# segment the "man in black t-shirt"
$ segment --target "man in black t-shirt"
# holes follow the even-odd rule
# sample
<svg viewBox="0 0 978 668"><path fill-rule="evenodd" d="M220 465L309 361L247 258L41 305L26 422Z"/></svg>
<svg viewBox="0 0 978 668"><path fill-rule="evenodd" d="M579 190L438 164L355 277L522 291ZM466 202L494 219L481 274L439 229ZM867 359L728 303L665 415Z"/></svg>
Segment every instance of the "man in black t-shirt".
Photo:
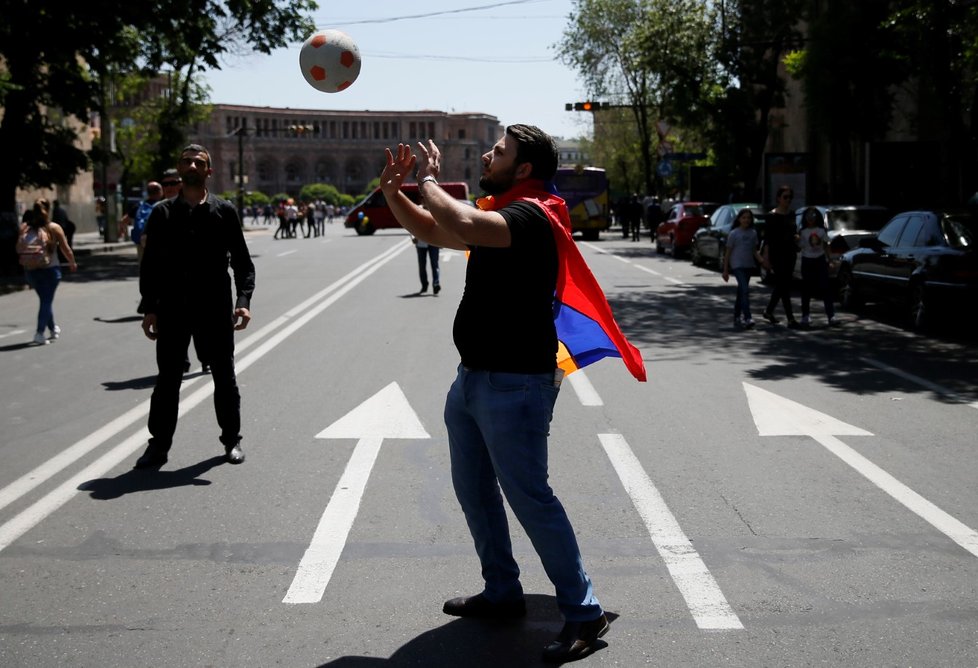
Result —
<svg viewBox="0 0 978 668"><path fill-rule="evenodd" d="M526 611L518 566L513 556L503 494L529 536L554 586L565 624L559 636L542 650L544 661L562 662L588 655L610 626L585 571L573 528L548 483L547 444L549 425L563 372L556 368L557 339L553 311L558 268L557 246L553 227L560 216L547 208L566 206L547 192L543 183L552 179L557 167L557 149L552 137L533 126L513 125L484 157L480 185L488 195L478 210L460 204L437 184L441 158L436 144L420 145L417 157L407 145L399 145L396 156L387 149L387 164L381 176L381 187L395 217L413 236L438 246L470 251L464 290L452 331L462 361L446 401L445 418L448 432L453 484L480 558L485 585L481 594L448 600L442 609L449 615L497 619L522 617ZM417 177L425 208L413 204L400 189L417 164Z"/></svg>

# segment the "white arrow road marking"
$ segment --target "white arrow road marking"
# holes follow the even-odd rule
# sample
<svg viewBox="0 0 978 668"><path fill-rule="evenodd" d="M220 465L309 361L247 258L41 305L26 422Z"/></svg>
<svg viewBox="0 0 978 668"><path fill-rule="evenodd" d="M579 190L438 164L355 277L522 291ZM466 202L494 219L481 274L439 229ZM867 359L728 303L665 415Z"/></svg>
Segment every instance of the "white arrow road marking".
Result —
<svg viewBox="0 0 978 668"><path fill-rule="evenodd" d="M384 438L416 439L430 438L396 382L393 382L318 434L316 438L359 439L353 453L329 501L300 564L283 603L315 603L320 601L342 552L357 514L366 485Z"/></svg>
<svg viewBox="0 0 978 668"><path fill-rule="evenodd" d="M262 344L236 364L236 371L239 375L296 331L411 245L405 240L365 263L244 340L235 350L240 351L268 336ZM0 526L0 552L77 494L81 482L103 476L144 444L148 432L143 428L106 453L93 463ZM0 490L0 508L18 499L125 429L148 413L150 400L147 400ZM213 393L213 384L207 376L209 382L181 401L179 416L183 415ZM183 380L181 392L204 378L200 377Z"/></svg>
<svg viewBox="0 0 978 668"><path fill-rule="evenodd" d="M732 630L745 628L727 601L715 580L668 508L665 502L622 435L618 434L598 434L600 441L625 488L646 526L655 546L687 604L698 627L705 630Z"/></svg>
<svg viewBox="0 0 978 668"><path fill-rule="evenodd" d="M906 507L936 528L973 555L978 557L978 533L921 496L878 466L835 437L839 435L872 435L871 433L843 422L785 398L747 383L742 383L760 436L797 435L808 435Z"/></svg>

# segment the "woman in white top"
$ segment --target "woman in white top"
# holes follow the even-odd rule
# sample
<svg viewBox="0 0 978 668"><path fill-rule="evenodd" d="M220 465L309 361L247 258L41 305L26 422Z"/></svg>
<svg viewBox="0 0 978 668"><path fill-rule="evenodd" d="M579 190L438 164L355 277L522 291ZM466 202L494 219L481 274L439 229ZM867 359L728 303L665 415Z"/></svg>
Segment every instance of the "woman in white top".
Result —
<svg viewBox="0 0 978 668"><path fill-rule="evenodd" d="M62 277L58 252L59 247L73 272L77 268L73 254L61 225L51 221L51 207L47 199L40 198L35 201L31 218L22 225L17 244L17 250L25 267L25 276L29 285L36 293L40 301L34 343L43 345L49 342L45 335L45 330L50 330L51 339L57 339L62 331L55 323L52 306L55 292Z"/></svg>
<svg viewBox="0 0 978 668"><path fill-rule="evenodd" d="M801 259L802 289L801 305L802 311L801 326L807 328L810 324L810 302L813 295L820 295L823 300L825 312L829 325L835 325L834 300L829 288L828 270L831 260L828 236L821 213L816 207L807 207L802 218L802 228L799 233Z"/></svg>

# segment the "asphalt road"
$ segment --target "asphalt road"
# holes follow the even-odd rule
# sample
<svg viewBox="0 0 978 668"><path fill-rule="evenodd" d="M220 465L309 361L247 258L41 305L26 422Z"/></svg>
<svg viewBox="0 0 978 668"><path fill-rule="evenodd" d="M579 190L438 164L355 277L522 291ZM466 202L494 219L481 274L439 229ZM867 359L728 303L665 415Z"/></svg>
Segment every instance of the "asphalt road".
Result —
<svg viewBox="0 0 978 668"><path fill-rule="evenodd" d="M323 239L272 240L270 228L247 233L258 276L251 327L237 335L237 365L242 394L245 465L223 464L208 377L195 368L184 379L183 411L170 461L158 474L130 469L144 445L146 415L155 372L153 347L139 329L135 254L89 255L59 289L54 308L64 336L49 346L30 346L37 299L27 290L0 297L0 666L531 666L561 624L550 585L519 525L512 526L530 608L525 621L490 625L442 615L443 600L479 591L479 567L450 485L442 404L457 362L450 329L464 279L465 255L443 250L441 295L417 295L416 254L402 230L361 237L332 224ZM801 331L763 325L744 333L731 327L734 288L713 271L655 253L653 244L607 237L580 245L627 334L644 354L650 382L637 384L618 360L606 359L565 380L551 429L551 483L571 516L598 596L614 621L604 646L582 663L597 666L978 666L978 463L974 452L978 417L978 345L972 332L949 331L929 338L908 332L887 312L842 313L843 327ZM768 289L753 286L755 315Z"/></svg>

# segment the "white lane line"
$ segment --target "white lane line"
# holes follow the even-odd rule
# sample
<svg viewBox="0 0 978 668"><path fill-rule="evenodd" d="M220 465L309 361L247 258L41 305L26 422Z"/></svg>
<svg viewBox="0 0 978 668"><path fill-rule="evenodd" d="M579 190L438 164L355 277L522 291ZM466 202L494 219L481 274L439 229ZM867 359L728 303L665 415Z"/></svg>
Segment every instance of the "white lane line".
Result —
<svg viewBox="0 0 978 668"><path fill-rule="evenodd" d="M684 285L685 283L684 281L668 276L663 276L663 279L667 281L668 282L678 285Z"/></svg>
<svg viewBox="0 0 978 668"><path fill-rule="evenodd" d="M938 507L901 482L834 436L826 434L810 434L814 439L889 495L936 528L973 555L978 557L978 533Z"/></svg>
<svg viewBox="0 0 978 668"><path fill-rule="evenodd" d="M297 252L297 249L291 249L293 250L288 250L277 254L276 257L281 257L289 255Z"/></svg>
<svg viewBox="0 0 978 668"><path fill-rule="evenodd" d="M148 431L144 428L97 460L80 474L73 477L0 527L0 551L69 500L78 490L78 485L93 477L102 476L143 445L148 437ZM148 413L149 399L74 445L65 452L29 472L0 491L0 497L6 505L34 488ZM259 347L236 364L236 373L240 374L300 328L377 270L409 247L411 242L405 240L354 270L318 294L321 295L335 289L335 293L309 310L262 343ZM213 392L213 382L206 385L180 402L180 415L194 407ZM184 388L204 377L184 381ZM287 318L279 318L280 322L285 323Z"/></svg>
<svg viewBox="0 0 978 668"><path fill-rule="evenodd" d="M580 403L584 406L603 406L604 402L588 378L583 370L578 370L566 376L567 380L576 394Z"/></svg>
<svg viewBox="0 0 978 668"><path fill-rule="evenodd" d="M26 330L22 330L16 329L18 330L13 330L4 334L0 334L0 339L6 338L7 337L21 334L26 333Z"/></svg>
<svg viewBox="0 0 978 668"><path fill-rule="evenodd" d="M600 441L625 488L646 526L654 544L682 595L698 627L705 630L734 630L745 628L727 601L715 580L668 508L660 494L621 434L598 434Z"/></svg>
<svg viewBox="0 0 978 668"><path fill-rule="evenodd" d="M0 509L24 495L85 455L147 415L149 410L150 400L145 401L67 448L54 457L19 478L0 490ZM370 267L373 262L384 263L404 249L395 246L363 264L277 318L262 327L235 347L237 355L281 327L291 319L303 313L324 297L345 284ZM206 377L200 376L182 381L181 393ZM242 369L238 364L237 371Z"/></svg>
<svg viewBox="0 0 978 668"><path fill-rule="evenodd" d="M870 365L909 381L943 396L952 401L964 404L973 408L978 409L978 401L970 402L964 397L947 388L920 377L901 370L870 358L860 357L860 360Z"/></svg>
<svg viewBox="0 0 978 668"><path fill-rule="evenodd" d="M646 272L658 277L664 276L659 272L647 267L635 263L635 268Z"/></svg>
<svg viewBox="0 0 978 668"><path fill-rule="evenodd" d="M344 549L348 536L356 517L365 488L383 441L382 437L360 439L329 501L283 602L294 604L319 602Z"/></svg>

